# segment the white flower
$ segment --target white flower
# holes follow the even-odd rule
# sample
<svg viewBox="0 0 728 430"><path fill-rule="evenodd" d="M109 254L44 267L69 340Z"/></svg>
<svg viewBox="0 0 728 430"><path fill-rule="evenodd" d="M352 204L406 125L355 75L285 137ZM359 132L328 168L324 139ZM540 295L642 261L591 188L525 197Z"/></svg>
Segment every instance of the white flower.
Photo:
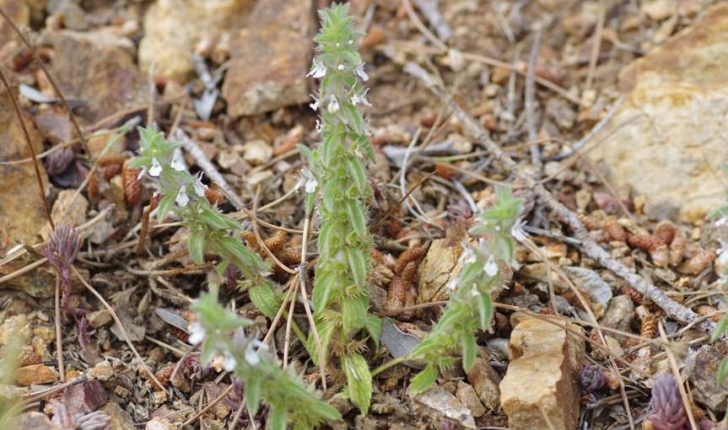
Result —
<svg viewBox="0 0 728 430"><path fill-rule="evenodd" d="M251 341L247 344L245 352L245 360L252 366L256 366L260 361L259 352L260 350L267 351L269 346L266 343L262 342L257 339L251 339Z"/></svg>
<svg viewBox="0 0 728 430"><path fill-rule="evenodd" d="M715 226L719 227L721 226L728 225L728 217L724 216L720 217L715 223Z"/></svg>
<svg viewBox="0 0 728 430"><path fill-rule="evenodd" d="M174 153L172 159L171 166L174 170L178 171L182 171L186 170L186 166L183 154L181 150L182 149L177 148Z"/></svg>
<svg viewBox="0 0 728 430"><path fill-rule="evenodd" d="M371 107L372 106L368 100L367 101L366 94L369 89L367 88L361 95L359 94L355 94L351 99L352 104L357 105L358 103L362 103L363 105Z"/></svg>
<svg viewBox="0 0 728 430"><path fill-rule="evenodd" d="M486 273L489 277L493 277L498 274L499 268L497 264L493 255L491 255L487 261L484 267L484 269Z"/></svg>
<svg viewBox="0 0 728 430"><path fill-rule="evenodd" d="M205 197L205 191L208 187L202 182L202 172L199 172L193 185L193 188L196 194L200 197Z"/></svg>
<svg viewBox="0 0 728 430"><path fill-rule="evenodd" d="M316 120L315 130L317 133L321 133L322 129L323 129L323 125L319 119Z"/></svg>
<svg viewBox="0 0 728 430"><path fill-rule="evenodd" d="M345 70L345 66L343 64L339 64L337 67L337 68L339 71L343 71Z"/></svg>
<svg viewBox="0 0 728 430"><path fill-rule="evenodd" d="M522 220L517 220L514 224L511 229L511 234L517 241L522 242L527 239L528 235L523 228L526 223Z"/></svg>
<svg viewBox="0 0 728 430"><path fill-rule="evenodd" d="M310 194L316 191L318 183L315 177L311 173L308 169L301 169L301 176L294 187L297 189L303 186L306 192Z"/></svg>
<svg viewBox="0 0 728 430"><path fill-rule="evenodd" d="M149 175L153 177L157 177L161 174L162 170L162 166L156 158L152 158L152 164L149 170Z"/></svg>
<svg viewBox="0 0 728 430"><path fill-rule="evenodd" d="M311 70L310 71L306 76L308 77L310 76L314 78L321 78L325 76L326 74L326 67L316 58L314 58Z"/></svg>
<svg viewBox="0 0 728 430"><path fill-rule="evenodd" d="M339 111L340 107L339 103L335 96L333 94L330 96L330 100L328 104L327 109L329 113L335 113Z"/></svg>
<svg viewBox="0 0 728 430"><path fill-rule="evenodd" d="M188 342L193 345L199 344L203 341L206 334L204 329L202 325L198 322L194 322L190 324L189 329L190 334L188 338Z"/></svg>
<svg viewBox="0 0 728 430"><path fill-rule="evenodd" d="M141 167L141 168L138 175L137 180L141 180L141 179L146 173L146 169L145 167Z"/></svg>
<svg viewBox="0 0 728 430"><path fill-rule="evenodd" d="M354 40L352 39L351 38L348 42L349 45L353 45L354 44Z"/></svg>
<svg viewBox="0 0 728 430"><path fill-rule="evenodd" d="M310 96L314 99L314 103L310 103L309 105L312 110L317 111L319 107L319 99L316 97L312 95Z"/></svg>
<svg viewBox="0 0 728 430"><path fill-rule="evenodd" d="M367 74L364 70L364 63L360 63L355 69L355 74L357 74L362 80L363 81L367 81L369 78Z"/></svg>
<svg viewBox="0 0 728 430"><path fill-rule="evenodd" d="M187 186L182 186L178 192L175 201L179 207L186 207L190 200L187 194L186 187Z"/></svg>
<svg viewBox="0 0 728 430"><path fill-rule="evenodd" d="M223 367L226 371L231 372L234 370L237 364L235 357L228 351L224 351L223 363Z"/></svg>

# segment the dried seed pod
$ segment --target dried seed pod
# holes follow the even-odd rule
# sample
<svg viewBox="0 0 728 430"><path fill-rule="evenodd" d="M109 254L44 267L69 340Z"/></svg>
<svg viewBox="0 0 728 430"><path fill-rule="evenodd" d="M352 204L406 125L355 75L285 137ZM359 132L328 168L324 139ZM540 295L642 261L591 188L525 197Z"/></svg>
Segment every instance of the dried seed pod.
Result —
<svg viewBox="0 0 728 430"><path fill-rule="evenodd" d="M255 235L252 231L245 230L240 232L240 234L241 238L245 240L247 242L247 246L252 250L256 251L260 251L260 250L257 239Z"/></svg>
<svg viewBox="0 0 728 430"><path fill-rule="evenodd" d="M655 266L663 268L668 266L670 261L669 257L670 257L668 246L664 244L661 244L650 252L650 256L652 261Z"/></svg>
<svg viewBox="0 0 728 430"><path fill-rule="evenodd" d="M697 314L703 317L706 317L717 323L722 319L722 315L723 313L718 311L718 310L711 306L705 305L701 305L696 308L695 311Z"/></svg>
<svg viewBox="0 0 728 430"><path fill-rule="evenodd" d="M98 160L99 167L105 167L113 165L123 165L127 161L128 157L123 154L107 154Z"/></svg>
<svg viewBox="0 0 728 430"><path fill-rule="evenodd" d="M627 238L627 234L624 228L619 223L617 219L613 218L609 218L603 222L602 228L609 238L610 241L614 241L625 242Z"/></svg>
<svg viewBox="0 0 728 430"><path fill-rule="evenodd" d="M686 273L694 275L698 275L711 266L712 262L716 259L716 253L712 251L705 250L701 250L682 265L679 270L684 273Z"/></svg>
<svg viewBox="0 0 728 430"><path fill-rule="evenodd" d="M139 169L134 169L128 168L128 163L125 162L122 169L122 179L125 198L128 204L135 205L140 201L141 195L141 189L138 177L139 173Z"/></svg>
<svg viewBox="0 0 728 430"><path fill-rule="evenodd" d="M659 246L662 242L655 237L648 235L641 234L637 235L629 234L627 236L627 243L633 248L635 248L650 252Z"/></svg>
<svg viewBox="0 0 728 430"><path fill-rule="evenodd" d="M410 285L402 279L403 278L396 274L391 283L387 292L387 302L385 306L385 310L390 311L398 310L403 307L410 289Z"/></svg>
<svg viewBox="0 0 728 430"><path fill-rule="evenodd" d="M417 272L417 265L415 261L410 261L405 267L400 275L403 280L407 283L411 285L415 283Z"/></svg>
<svg viewBox="0 0 728 430"><path fill-rule="evenodd" d="M544 315L555 315L555 313L553 309L545 306L541 308L538 313Z"/></svg>
<svg viewBox="0 0 728 430"><path fill-rule="evenodd" d="M95 174L91 174L88 181L87 188L87 195L90 201L95 201L99 198L99 182L98 178Z"/></svg>
<svg viewBox="0 0 728 430"><path fill-rule="evenodd" d="M122 171L122 164L116 163L118 164L111 164L101 169L102 173L102 175L106 181L108 181Z"/></svg>
<svg viewBox="0 0 728 430"><path fill-rule="evenodd" d="M673 240L670 245L669 261L671 266L678 266L682 261L685 255L686 249L686 240L678 234Z"/></svg>
<svg viewBox="0 0 728 430"><path fill-rule="evenodd" d="M649 314L644 317L641 322L640 335L641 337L649 339L654 339L657 329L657 318L653 314Z"/></svg>
<svg viewBox="0 0 728 430"><path fill-rule="evenodd" d="M205 196L209 203L213 205L217 205L221 204L224 200L225 196L221 189L216 185L213 184L205 190Z"/></svg>
<svg viewBox="0 0 728 430"><path fill-rule="evenodd" d="M276 253L276 257L284 264L288 266L300 264L301 260L301 248L284 248Z"/></svg>
<svg viewBox="0 0 728 430"><path fill-rule="evenodd" d="M166 386L169 382L174 370L175 366L174 364L170 364L162 367L156 372L155 371L155 376L159 382ZM164 389L164 387L157 387L160 389ZM153 385L155 383L152 381Z"/></svg>
<svg viewBox="0 0 728 430"><path fill-rule="evenodd" d="M577 217L587 230L590 231L596 230L600 228L599 224L586 214L580 214L577 214Z"/></svg>
<svg viewBox="0 0 728 430"><path fill-rule="evenodd" d="M644 296L632 287L626 285L622 285L619 289L621 294L629 296L632 301L635 305L639 305L644 304L645 300Z"/></svg>
<svg viewBox="0 0 728 430"><path fill-rule="evenodd" d="M288 240L288 233L283 230L278 230L272 235L264 240L265 245L271 252L276 253L284 248Z"/></svg>
<svg viewBox="0 0 728 430"><path fill-rule="evenodd" d="M662 221L656 226L654 235L664 244L669 246L675 238L676 232L677 230L675 226L672 222L665 220L667 221Z"/></svg>
<svg viewBox="0 0 728 430"><path fill-rule="evenodd" d="M398 257L393 271L397 274L401 274L404 268L411 262L415 262L424 256L426 249L423 246L412 248L406 250Z"/></svg>

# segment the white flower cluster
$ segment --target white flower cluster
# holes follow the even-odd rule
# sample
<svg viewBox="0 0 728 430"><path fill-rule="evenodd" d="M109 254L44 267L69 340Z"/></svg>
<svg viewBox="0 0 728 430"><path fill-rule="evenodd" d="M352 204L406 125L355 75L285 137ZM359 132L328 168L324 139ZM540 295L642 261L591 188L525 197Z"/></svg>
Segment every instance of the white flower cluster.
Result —
<svg viewBox="0 0 728 430"><path fill-rule="evenodd" d="M216 352L221 355L224 369L229 372L234 371L238 364L238 358L234 351L243 351L242 355L246 363L251 366L256 366L261 362L260 351L267 352L269 348L268 344L263 342L257 336L247 336L241 328L233 335L233 339L230 345L220 345ZM208 335L202 323L194 322L189 327L190 334L188 340L190 344L195 345L202 343Z"/></svg>

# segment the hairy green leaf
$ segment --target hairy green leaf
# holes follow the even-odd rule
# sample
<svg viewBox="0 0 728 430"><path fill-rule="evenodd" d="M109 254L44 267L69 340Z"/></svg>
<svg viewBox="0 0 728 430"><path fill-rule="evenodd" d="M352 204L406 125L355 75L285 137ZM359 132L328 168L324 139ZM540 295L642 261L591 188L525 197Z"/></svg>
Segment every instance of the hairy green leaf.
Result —
<svg viewBox="0 0 728 430"><path fill-rule="evenodd" d="M357 354L343 356L341 362L347 377L347 382L348 392L351 399L360 409L365 416L368 412L372 394L372 377L366 359L362 356Z"/></svg>

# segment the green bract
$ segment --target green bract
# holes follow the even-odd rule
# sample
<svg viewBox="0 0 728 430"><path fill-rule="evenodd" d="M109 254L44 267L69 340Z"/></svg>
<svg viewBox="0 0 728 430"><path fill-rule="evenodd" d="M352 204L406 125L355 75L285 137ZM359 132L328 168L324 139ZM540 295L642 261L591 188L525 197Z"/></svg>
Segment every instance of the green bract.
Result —
<svg viewBox="0 0 728 430"><path fill-rule="evenodd" d="M369 291L367 280L372 242L367 226L366 202L373 195L366 176L365 163L373 158L368 127L359 109L360 105L369 105L362 82L368 79L356 44L362 33L355 30L346 5L336 5L320 12L321 30L316 38L317 50L309 76L321 79L320 91L310 106L321 113L317 129L321 132L322 143L314 153L307 152L312 172L320 186L320 199L319 210L321 226L318 241L319 255L312 298L319 336L324 347L346 352L338 355L348 382L348 394L364 413L368 410L372 390L370 373L365 359L359 354L346 348L355 335L362 329L366 329L376 340L381 329L381 322L368 313Z"/></svg>
<svg viewBox="0 0 728 430"><path fill-rule="evenodd" d="M461 275L447 286L451 289L450 301L439 321L433 330L411 353L412 358L424 360L428 366L413 379L410 388L414 395L423 392L435 382L440 370L449 368L457 362L457 355L462 356L463 367L467 372L473 366L478 350L475 335L478 330L487 330L490 325L493 314L493 304L490 293L492 288L504 282L504 275L501 266L513 264L515 243L512 234L523 207L523 200L514 197L507 188L497 190L497 200L491 208L480 214L478 224L470 230L471 235L480 236L477 246L466 244L461 258L464 265Z"/></svg>
<svg viewBox="0 0 728 430"><path fill-rule="evenodd" d="M272 283L266 279L269 268L259 255L247 248L237 235L233 235L241 230L240 224L211 205L205 197L205 186L200 175L194 177L187 170L178 144L166 140L156 127L146 129L140 128L141 142L139 155L130 163L131 167L141 169L141 175L150 178L157 194L161 197L157 210L157 217L161 220L169 214L179 218L190 231L188 243L190 256L197 265L204 263L206 252L212 252L221 259L217 269L221 273L232 264L246 278L238 284L248 291L251 300L261 312L270 317L274 316L280 305L280 300ZM202 358L207 362L215 356L222 356L225 368L245 382L245 402L251 414L255 414L261 401L269 405L268 428L285 430L290 422L295 429L310 429L325 420L341 419L337 411L318 399L312 389L305 388L299 376L280 368L274 355L268 353L266 345L244 331L252 322L237 316L219 305L215 293L207 293L195 302L191 308L198 313L198 321L193 324L190 343L203 343Z"/></svg>

